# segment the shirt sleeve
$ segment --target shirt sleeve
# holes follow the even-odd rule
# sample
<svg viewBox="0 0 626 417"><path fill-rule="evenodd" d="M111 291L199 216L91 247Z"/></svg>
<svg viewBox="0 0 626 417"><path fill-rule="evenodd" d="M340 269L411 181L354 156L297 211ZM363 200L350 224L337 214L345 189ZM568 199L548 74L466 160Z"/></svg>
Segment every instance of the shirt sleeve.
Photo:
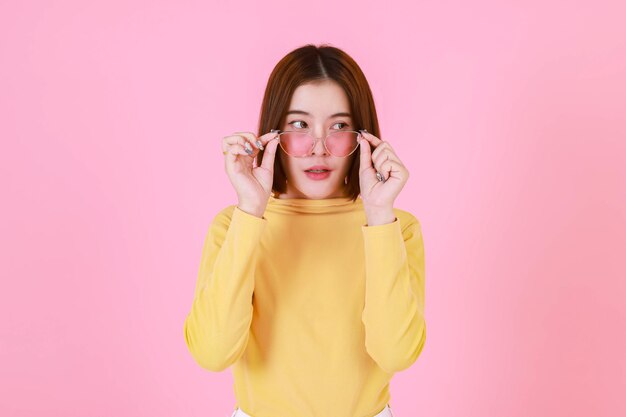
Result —
<svg viewBox="0 0 626 417"><path fill-rule="evenodd" d="M204 242L192 306L184 322L184 332L186 344L192 356L201 367L211 371L222 371L234 363L244 353L248 340L253 311L252 299L254 288L255 268L259 243L263 232L267 224L267 220L248 213L235 206L232 211L225 209L214 218L210 226ZM232 217L227 214L232 212Z"/></svg>
<svg viewBox="0 0 626 417"><path fill-rule="evenodd" d="M365 261L365 301L362 318L365 328L365 343L367 352L380 367L387 372L392 373L406 369L417 360L424 346L426 335L426 327L424 314L425 300L425 269L424 248L420 223L412 214L408 223L402 228L398 219L391 223L372 226L362 225L364 241Z"/></svg>

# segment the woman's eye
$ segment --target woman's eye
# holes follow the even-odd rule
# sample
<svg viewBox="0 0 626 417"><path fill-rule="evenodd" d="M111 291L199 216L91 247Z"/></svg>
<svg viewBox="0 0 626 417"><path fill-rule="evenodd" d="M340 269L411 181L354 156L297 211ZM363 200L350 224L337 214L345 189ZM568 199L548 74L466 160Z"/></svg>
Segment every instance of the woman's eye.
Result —
<svg viewBox="0 0 626 417"><path fill-rule="evenodd" d="M291 125L296 125L293 127L300 128L307 128L303 126L298 126L295 124L301 123L305 125L306 125L306 122L299 120L294 121L289 123Z"/></svg>
<svg viewBox="0 0 626 417"><path fill-rule="evenodd" d="M308 126L306 122L301 120L296 120L289 123L288 124L293 126L296 128L300 128L304 129L308 128ZM342 125L337 129L340 130L350 125L346 124L348 123L338 122L333 125L333 126Z"/></svg>

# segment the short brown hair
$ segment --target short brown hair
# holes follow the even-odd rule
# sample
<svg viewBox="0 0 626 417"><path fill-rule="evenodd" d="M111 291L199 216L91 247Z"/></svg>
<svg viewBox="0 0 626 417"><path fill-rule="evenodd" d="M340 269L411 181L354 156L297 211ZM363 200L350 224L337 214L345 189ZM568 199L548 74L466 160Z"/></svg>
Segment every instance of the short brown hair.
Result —
<svg viewBox="0 0 626 417"><path fill-rule="evenodd" d="M332 80L338 83L346 93L349 103L355 130L364 129L380 138L380 131L372 93L366 78L357 63L341 49L325 44L318 46L307 44L290 52L277 63L269 77L262 103L257 136L267 133L272 129L280 129L284 122L292 96L296 88L302 84L317 81ZM347 194L354 202L360 194L359 180L360 148L351 155L352 159L347 178ZM272 191L275 196L286 191L286 177L280 162L280 158L276 157L274 163L274 173ZM263 150L257 154L257 165L261 165ZM278 147L277 152L283 151Z"/></svg>

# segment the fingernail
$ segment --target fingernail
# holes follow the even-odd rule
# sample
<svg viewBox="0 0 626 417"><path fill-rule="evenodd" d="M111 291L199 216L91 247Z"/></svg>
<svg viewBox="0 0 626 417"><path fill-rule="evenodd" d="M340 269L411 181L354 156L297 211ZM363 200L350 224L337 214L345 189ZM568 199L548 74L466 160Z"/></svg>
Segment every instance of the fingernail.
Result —
<svg viewBox="0 0 626 417"><path fill-rule="evenodd" d="M261 150L265 149L264 148L261 141L260 140L256 140L256 144L259 149Z"/></svg>
<svg viewBox="0 0 626 417"><path fill-rule="evenodd" d="M246 153L251 154L253 153L253 149L252 151L251 146L247 141L244 145L244 149Z"/></svg>

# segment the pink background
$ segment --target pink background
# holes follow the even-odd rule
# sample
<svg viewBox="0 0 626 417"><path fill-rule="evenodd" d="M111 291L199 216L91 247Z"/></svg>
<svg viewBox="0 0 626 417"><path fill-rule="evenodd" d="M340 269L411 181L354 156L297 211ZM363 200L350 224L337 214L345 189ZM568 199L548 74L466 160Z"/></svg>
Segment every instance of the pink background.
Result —
<svg viewBox="0 0 626 417"><path fill-rule="evenodd" d="M626 272L626 7L624 2L503 1L355 2L212 2L180 1L5 1L0 4L0 187L2 194L0 225L0 416L230 416L234 402L231 372L209 373L198 366L187 351L181 326L191 304L203 239L213 215L237 199L225 173L220 138L235 131L254 131L267 77L278 60L297 46L327 42L345 50L360 64L371 85L379 113L383 139L390 141L412 175L395 205L416 215L422 222L427 262L427 342L418 362L392 379L392 404L397 416L626 416Z"/></svg>

